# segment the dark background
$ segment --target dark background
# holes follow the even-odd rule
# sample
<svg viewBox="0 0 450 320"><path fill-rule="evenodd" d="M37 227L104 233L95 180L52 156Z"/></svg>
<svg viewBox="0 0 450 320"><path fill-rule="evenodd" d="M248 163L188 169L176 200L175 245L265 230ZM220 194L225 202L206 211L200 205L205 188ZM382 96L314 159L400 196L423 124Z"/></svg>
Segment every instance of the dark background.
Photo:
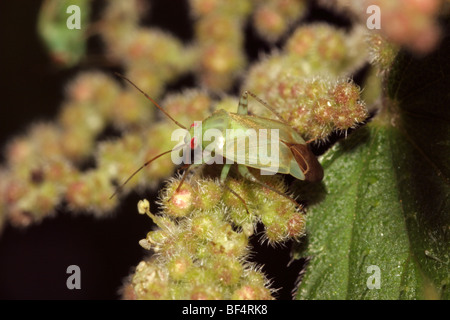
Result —
<svg viewBox="0 0 450 320"><path fill-rule="evenodd" d="M118 290L124 280L147 252L137 244L151 228L151 220L136 213L136 204L143 196L133 192L109 218L97 219L88 213L70 214L61 205L56 215L26 229L17 229L7 225L0 235L0 299L119 299ZM1 148L12 138L23 133L29 126L37 121L54 119L63 98L65 86L78 72L94 68L112 72L114 68L105 68L99 65L89 65L68 69L59 69L50 60L36 33L36 21L41 1L0 1L0 143ZM271 248L266 245L260 246L256 240L253 250L259 252L253 260L265 265L263 269L274 282L274 288L282 288L277 295L279 299L290 299L294 282L303 266L303 260L286 267L289 260L289 244L284 248ZM189 41L193 33L185 0L156 0L153 4L145 24L158 26L175 34L185 41ZM260 52L268 52L271 47L257 36L249 25L246 29L246 48L249 59L255 59ZM308 15L301 23L324 19L344 28L350 26L344 18L335 16L330 12L311 5ZM81 267L81 290L67 290L67 267L73 264ZM100 42L94 38L89 41L89 54L101 55L102 49ZM196 85L193 78L188 76L178 83L171 85L172 90ZM96 1L94 16L101 9L102 1ZM0 159L4 161L2 153Z"/></svg>

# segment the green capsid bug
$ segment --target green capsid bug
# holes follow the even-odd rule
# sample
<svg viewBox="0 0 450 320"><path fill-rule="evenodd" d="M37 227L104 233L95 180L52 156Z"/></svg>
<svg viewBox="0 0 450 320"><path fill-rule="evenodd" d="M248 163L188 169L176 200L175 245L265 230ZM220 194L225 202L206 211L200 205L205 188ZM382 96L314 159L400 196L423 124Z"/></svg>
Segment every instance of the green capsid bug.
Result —
<svg viewBox="0 0 450 320"><path fill-rule="evenodd" d="M282 173L291 175L297 179L315 182L323 179L323 169L305 141L278 113L265 102L249 91L245 91L240 98L236 114L221 109L216 111L210 116L201 122L201 136L213 129L220 134L221 139L215 139L214 157L222 158L226 160L220 175L220 182L223 186L232 164L237 163L239 172L244 178L261 185L287 198L297 204L292 198L260 181L249 171L248 167L264 170L270 174ZM260 137L257 146L246 146L245 139L239 139L235 149L235 139L239 138L236 134L226 135L231 131L242 135L242 129L246 132L258 132L262 130L275 130L278 134L278 162L275 170L251 155L258 154L258 152L251 152L253 148L267 147L270 139ZM199 143L196 122L192 124L188 130L174 119L150 97L124 76L117 74L144 94L159 109L175 123L185 131L184 142L173 149L160 154L148 161L132 174L117 190L112 197L137 173L152 162L162 156L185 147L191 151L200 150L204 151L210 147L212 143L207 143L204 139ZM277 116L279 120L265 118L248 114L248 94L254 98ZM186 170L178 187L177 191L181 188L190 167L210 163L212 155L210 154L194 164L185 164ZM236 149L241 149L240 156L235 154ZM240 196L231 190L230 191L242 200ZM229 148L230 144L234 148Z"/></svg>

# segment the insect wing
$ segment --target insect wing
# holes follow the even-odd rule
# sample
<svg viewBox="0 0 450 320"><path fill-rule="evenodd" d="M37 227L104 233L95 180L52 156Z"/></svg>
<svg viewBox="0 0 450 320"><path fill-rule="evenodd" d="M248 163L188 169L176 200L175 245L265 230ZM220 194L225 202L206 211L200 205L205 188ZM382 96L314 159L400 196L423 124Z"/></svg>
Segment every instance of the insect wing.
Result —
<svg viewBox="0 0 450 320"><path fill-rule="evenodd" d="M290 159L287 159L286 156L292 158L292 154L287 146L280 143L278 128L268 128L260 127L258 122L253 121L253 117L234 117L234 121L231 122L231 128L227 130L226 141L224 149L224 156L227 160L227 163L236 163L264 170L264 174L289 173L289 167Z"/></svg>
<svg viewBox="0 0 450 320"><path fill-rule="evenodd" d="M290 149L296 161L296 164L291 161L291 174L298 170L295 165L300 168L303 173L305 180L313 182L321 181L323 178L323 169L315 156L311 151L307 145L299 144L288 144L289 149Z"/></svg>

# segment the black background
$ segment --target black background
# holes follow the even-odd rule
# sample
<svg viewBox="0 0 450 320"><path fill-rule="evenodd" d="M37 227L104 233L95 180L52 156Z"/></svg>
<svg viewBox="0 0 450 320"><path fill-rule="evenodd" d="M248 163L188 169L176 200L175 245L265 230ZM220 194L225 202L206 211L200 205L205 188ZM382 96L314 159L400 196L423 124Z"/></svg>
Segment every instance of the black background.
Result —
<svg viewBox="0 0 450 320"><path fill-rule="evenodd" d="M74 215L67 212L63 205L58 208L56 216L48 218L38 225L34 225L26 229L19 229L6 225L0 236L0 299L116 299L120 297L118 291L123 281L147 252L137 244L151 228L150 218L136 214L136 204L143 196L150 198L156 195L132 193L109 218L97 219L88 213ZM69 69L58 69L50 60L36 34L36 21L41 1L0 1L0 146L4 146L11 138L24 133L29 126L37 121L54 119L64 96L64 87L81 70L100 69L111 73L115 68L106 68L99 65L90 65ZM254 259L265 266L263 270L274 280L274 287L282 288L277 295L279 299L290 299L294 282L303 265L303 260L286 267L289 260L289 244L284 248L271 248L266 245L260 246L256 240L253 250L258 252ZM186 2L182 0L158 1L153 2L149 16L145 18L144 24L158 26L173 33L188 43L193 31ZM301 23L319 20L324 20L345 28L350 25L344 18L335 16L330 12L311 5L308 15ZM256 36L249 25L246 29L246 50L250 60L257 58L259 53L268 51L270 46ZM68 290L66 286L67 267L74 264L81 268L81 290ZM189 76L170 86L172 90L196 85L193 78ZM89 41L89 54L101 55L102 49L100 42L94 38ZM101 9L102 1L95 1L96 12Z"/></svg>

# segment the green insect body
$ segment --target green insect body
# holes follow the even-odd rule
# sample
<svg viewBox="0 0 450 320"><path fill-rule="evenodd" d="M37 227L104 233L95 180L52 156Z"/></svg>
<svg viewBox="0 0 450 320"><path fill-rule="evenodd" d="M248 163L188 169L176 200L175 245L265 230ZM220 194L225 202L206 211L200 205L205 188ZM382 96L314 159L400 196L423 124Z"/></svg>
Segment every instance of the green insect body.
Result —
<svg viewBox="0 0 450 320"><path fill-rule="evenodd" d="M323 177L323 169L303 138L291 127L285 122L278 120L270 119L248 114L248 94L255 95L247 91L241 96L237 113L230 113L224 110L215 111L211 116L202 121L202 137L209 129L215 129L220 131L223 137L227 137L221 155L226 159L236 160L239 167L239 172L245 172L245 175L248 179L250 172L244 167L252 167L258 169L268 169L268 165L258 162L258 159L251 159L253 155L257 155L259 148L264 147L272 141L269 139L259 139L257 146L258 150L249 150L250 146L244 142L244 145L238 143L236 148L231 148L232 152L241 147L245 148L244 157L240 157L235 154L229 154L227 146L233 145L238 137L227 134L227 130L234 132L248 132L248 129L252 129L256 132L262 129L269 130L277 130L279 135L279 164L275 173L289 174L300 180L315 181L320 181ZM195 146L195 122L189 130L184 141L192 148L199 146ZM221 182L223 183L229 169L228 164L226 164L223 169L221 176ZM201 148L204 149L210 144L203 139Z"/></svg>
<svg viewBox="0 0 450 320"><path fill-rule="evenodd" d="M232 164L237 163L239 173L245 178L288 198L296 204L294 200L257 179L248 169L248 167L265 170L270 168L252 156L258 153L261 147L266 147L271 143L271 139L264 138L259 140L255 150L251 150L252 146L246 144L244 139L238 140L245 144L236 144L236 148L231 148L231 154L228 147L235 142L236 134L241 134L252 130L257 133L263 129L267 131L275 129L278 133L278 164L274 173L289 174L298 179L313 182L323 180L323 169L305 141L289 124L285 122L277 112L251 92L245 91L240 98L237 113L230 113L224 110L218 110L201 122L201 135L204 136L208 130L214 129L222 136L223 148L215 148L215 153L227 160L223 167L220 177L220 183L224 185ZM184 139L184 143L173 149L165 152L148 161L131 175L112 196L116 194L130 179L142 169L161 156L184 147L192 151L199 150L204 151L211 143L204 140L199 145L196 134L196 127L199 122L194 122L188 130L174 119L150 97L125 77L118 75L134 86L150 100L176 124L187 131ZM270 119L248 114L248 95L250 95L276 115L281 120ZM180 189L190 168L198 165L207 163L211 158L206 157L199 163L185 164L186 170L176 191ZM241 157L235 157L234 149L241 149ZM230 131L236 133L230 136L225 135ZM234 194L243 201L239 195L230 190ZM229 159L234 160L230 163Z"/></svg>

